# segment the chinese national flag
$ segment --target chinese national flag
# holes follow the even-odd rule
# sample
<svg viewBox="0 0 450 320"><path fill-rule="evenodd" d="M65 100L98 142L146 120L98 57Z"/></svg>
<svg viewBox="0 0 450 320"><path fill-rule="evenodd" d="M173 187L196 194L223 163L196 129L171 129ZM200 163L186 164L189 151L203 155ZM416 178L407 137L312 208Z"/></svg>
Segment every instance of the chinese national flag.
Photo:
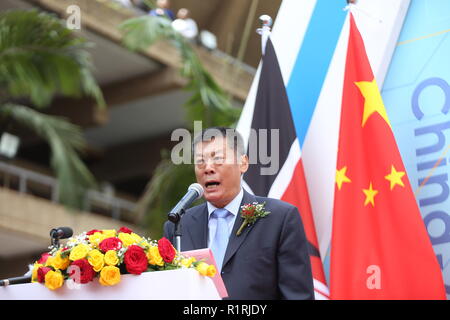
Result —
<svg viewBox="0 0 450 320"><path fill-rule="evenodd" d="M406 173L380 93L367 57L363 41L350 13L350 32L345 73L336 178L331 251L330 280L330 293L332 299L445 299L445 291L440 268L418 208Z"/></svg>

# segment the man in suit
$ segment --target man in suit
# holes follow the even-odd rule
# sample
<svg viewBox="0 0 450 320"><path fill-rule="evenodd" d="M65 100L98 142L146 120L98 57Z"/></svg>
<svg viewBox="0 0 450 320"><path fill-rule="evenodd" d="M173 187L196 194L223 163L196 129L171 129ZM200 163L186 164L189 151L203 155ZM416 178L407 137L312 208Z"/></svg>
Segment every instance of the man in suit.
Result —
<svg viewBox="0 0 450 320"><path fill-rule="evenodd" d="M207 202L187 210L181 220L182 233L181 250L185 251L209 247L212 251L228 292L230 299L314 299L312 277L307 242L299 212L296 207L280 200L254 196L244 190L241 185L242 175L248 170L249 162L244 149L242 139L235 129L218 127L206 129L194 139L193 145L196 180L204 189L204 197ZM247 226L239 236L236 234L244 220L239 213L242 205L255 202L265 204L265 210L271 212L266 216L258 219L254 224ZM174 225L168 221L164 227L164 236L174 242Z"/></svg>

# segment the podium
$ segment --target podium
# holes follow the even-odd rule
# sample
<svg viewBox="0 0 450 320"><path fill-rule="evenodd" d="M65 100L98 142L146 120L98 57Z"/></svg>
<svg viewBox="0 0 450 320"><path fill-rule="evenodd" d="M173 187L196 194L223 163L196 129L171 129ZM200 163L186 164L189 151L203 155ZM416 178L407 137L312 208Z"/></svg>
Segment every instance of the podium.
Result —
<svg viewBox="0 0 450 320"><path fill-rule="evenodd" d="M114 286L103 286L98 283L98 278L87 284L78 284L65 282L62 287L54 291L47 289L43 284L37 283L21 284L4 287L0 287L0 300L219 300L221 299L215 286L212 279L201 275L195 269L178 269L178 270L147 272L140 275L121 275L121 282Z"/></svg>

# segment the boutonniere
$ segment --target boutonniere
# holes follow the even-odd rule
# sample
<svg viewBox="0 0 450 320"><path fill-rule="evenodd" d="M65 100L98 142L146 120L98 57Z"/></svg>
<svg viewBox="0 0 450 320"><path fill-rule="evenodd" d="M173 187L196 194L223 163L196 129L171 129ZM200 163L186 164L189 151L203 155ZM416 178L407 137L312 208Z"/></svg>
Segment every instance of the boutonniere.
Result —
<svg viewBox="0 0 450 320"><path fill-rule="evenodd" d="M254 202L252 203L246 204L242 206L241 207L241 216L244 220L242 224L236 234L238 236L239 236L247 225L250 225L254 223L260 218L267 216L270 212L265 210L264 211L265 206L265 202L261 203Z"/></svg>

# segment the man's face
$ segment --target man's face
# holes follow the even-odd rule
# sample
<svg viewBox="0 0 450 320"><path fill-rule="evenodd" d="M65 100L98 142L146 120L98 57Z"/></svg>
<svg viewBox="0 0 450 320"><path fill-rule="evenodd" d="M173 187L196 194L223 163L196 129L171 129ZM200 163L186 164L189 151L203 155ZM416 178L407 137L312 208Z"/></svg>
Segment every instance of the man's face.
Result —
<svg viewBox="0 0 450 320"><path fill-rule="evenodd" d="M164 9L168 8L170 5L169 0L158 0L157 3L157 7Z"/></svg>
<svg viewBox="0 0 450 320"><path fill-rule="evenodd" d="M241 175L247 171L248 167L248 159L245 155L237 158L235 151L227 145L226 137L218 136L211 141L199 142L195 147L194 153L195 167L195 172L197 181L204 189L204 198L218 208L222 208L234 199L239 192L241 187Z"/></svg>

